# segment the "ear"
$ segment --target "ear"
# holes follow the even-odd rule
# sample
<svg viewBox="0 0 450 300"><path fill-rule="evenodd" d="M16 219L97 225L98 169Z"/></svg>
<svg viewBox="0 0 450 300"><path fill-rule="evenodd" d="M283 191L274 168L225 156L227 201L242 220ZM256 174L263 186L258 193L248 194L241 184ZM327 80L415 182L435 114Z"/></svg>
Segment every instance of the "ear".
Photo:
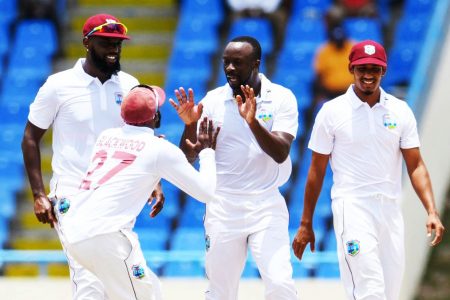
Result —
<svg viewBox="0 0 450 300"><path fill-rule="evenodd" d="M387 68L383 67L382 69L382 73L381 76L384 76L386 74Z"/></svg>
<svg viewBox="0 0 450 300"><path fill-rule="evenodd" d="M154 120L155 128L159 128L161 123L161 115L160 111L157 111L155 115Z"/></svg>
<svg viewBox="0 0 450 300"><path fill-rule="evenodd" d="M352 67L349 63L348 65L348 69L351 74L354 74L354 67Z"/></svg>
<svg viewBox="0 0 450 300"><path fill-rule="evenodd" d="M82 40L83 44L83 45L87 50L89 47L89 38L83 38L83 42Z"/></svg>
<svg viewBox="0 0 450 300"><path fill-rule="evenodd" d="M255 65L254 65L256 69L257 67L259 71L261 61L258 59L256 60L255 61Z"/></svg>

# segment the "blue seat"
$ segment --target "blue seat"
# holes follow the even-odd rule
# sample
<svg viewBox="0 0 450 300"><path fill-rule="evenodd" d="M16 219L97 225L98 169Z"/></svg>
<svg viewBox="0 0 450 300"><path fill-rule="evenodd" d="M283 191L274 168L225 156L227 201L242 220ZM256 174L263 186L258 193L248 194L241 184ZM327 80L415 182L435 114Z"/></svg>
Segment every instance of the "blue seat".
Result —
<svg viewBox="0 0 450 300"><path fill-rule="evenodd" d="M29 109L27 106L24 106L17 103L12 99L8 99L10 100L5 102L1 101L0 104L0 111L2 112L2 116L0 122L2 124L13 124L22 125L26 123L28 115Z"/></svg>
<svg viewBox="0 0 450 300"><path fill-rule="evenodd" d="M272 25L268 19L262 18L241 18L234 21L231 25L229 33L229 40L239 36L250 36L258 40L260 44L262 49L262 53L266 54L270 54L273 50L273 32Z"/></svg>
<svg viewBox="0 0 450 300"><path fill-rule="evenodd" d="M202 19L206 21L210 24L216 26L222 22L224 17L224 10L223 1L219 0L182 0L180 8L180 14L182 17L194 19Z"/></svg>
<svg viewBox="0 0 450 300"><path fill-rule="evenodd" d="M166 78L165 89L168 93L168 97L171 97L175 99L174 90L183 87L187 91L189 87L194 90L195 99L200 100L205 96L210 75L205 72L201 72L201 71L197 74L195 69L172 69L169 70Z"/></svg>
<svg viewBox="0 0 450 300"><path fill-rule="evenodd" d="M405 85L409 84L412 75L415 69L417 58L420 52L421 45L415 43L403 44L405 43L398 44L396 43L390 50L388 53L388 59L389 65L388 70L384 78L382 83L388 87L399 85Z"/></svg>
<svg viewBox="0 0 450 300"><path fill-rule="evenodd" d="M208 53L190 49L175 49L171 54L169 61L169 77L178 72L191 72L191 77L210 78L212 69L211 59L211 55Z"/></svg>
<svg viewBox="0 0 450 300"><path fill-rule="evenodd" d="M141 247L142 250L146 251L161 251L166 249L166 245L169 238L169 230L160 228L135 228L134 230L138 235Z"/></svg>
<svg viewBox="0 0 450 300"><path fill-rule="evenodd" d="M371 18L348 18L344 20L344 27L348 36L352 39L356 41L360 41L369 39L374 40L380 43L383 43L383 38L381 22L377 19Z"/></svg>
<svg viewBox="0 0 450 300"><path fill-rule="evenodd" d="M428 19L430 19L436 3L438 1L434 0L405 0L404 7L404 15L408 16L412 16L420 14L428 15Z"/></svg>
<svg viewBox="0 0 450 300"><path fill-rule="evenodd" d="M325 234L323 242L323 250L326 251L336 251L337 247L337 243L333 228Z"/></svg>
<svg viewBox="0 0 450 300"><path fill-rule="evenodd" d="M8 50L10 47L10 40L9 27L9 23L4 21L5 20L0 20L0 65L1 63L2 65L5 54L7 54Z"/></svg>
<svg viewBox="0 0 450 300"><path fill-rule="evenodd" d="M426 33L428 29L428 25L429 21L426 15L421 14L416 16L411 17L405 16L401 18L396 27L395 34L395 42L400 44L405 43L421 43L424 41Z"/></svg>
<svg viewBox="0 0 450 300"><path fill-rule="evenodd" d="M13 21L17 16L18 12L17 6L18 4L18 0L0 0L0 19L2 22L9 23Z"/></svg>
<svg viewBox="0 0 450 300"><path fill-rule="evenodd" d="M54 54L58 47L58 38L56 32L55 24L49 20L33 19L19 21L17 26L13 44L14 49L19 49L27 47L34 47L38 49L41 53L46 54L50 56Z"/></svg>
<svg viewBox="0 0 450 300"><path fill-rule="evenodd" d="M182 261L180 262L168 262L165 267L163 274L168 277L205 277L205 271L204 264L196 261Z"/></svg>
<svg viewBox="0 0 450 300"><path fill-rule="evenodd" d="M171 245L171 250L190 250L205 251L205 234L203 228L188 228L180 227L175 230L172 236Z"/></svg>
<svg viewBox="0 0 450 300"><path fill-rule="evenodd" d="M186 203L184 207L183 211L179 219L179 226L187 228L188 227L192 227L203 228L203 221L205 213L205 208L206 210L205 204L200 202L193 198L187 195L186 199Z"/></svg>
<svg viewBox="0 0 450 300"><path fill-rule="evenodd" d="M24 185L25 181L25 177L23 165L22 163L15 162L8 157L0 157L0 176L1 188L8 192L15 193L22 189ZM16 153L20 153L19 149Z"/></svg>
<svg viewBox="0 0 450 300"><path fill-rule="evenodd" d="M179 198L180 194L180 190L175 186L171 183L163 179L161 181L162 185L162 189L165 197L165 201L164 206L162 213L167 216L171 218L173 218L177 216L179 212L180 208ZM178 146L178 142L174 144Z"/></svg>
<svg viewBox="0 0 450 300"><path fill-rule="evenodd" d="M27 78L44 81L52 71L52 57L45 53L42 53L38 47L32 46L24 46L13 50L9 58L9 64L8 73L13 76L19 76L22 78Z"/></svg>
<svg viewBox="0 0 450 300"><path fill-rule="evenodd" d="M292 16L304 18L305 17L315 17L319 18L324 15L324 13L328 10L331 5L333 1L331 0L293 0L292 9Z"/></svg>
<svg viewBox="0 0 450 300"><path fill-rule="evenodd" d="M194 19L186 17L182 17L178 23L175 35L173 49L175 51L184 49L185 50L195 51L197 53L206 53L210 54L216 51L219 46L219 32L217 26L211 25L210 22L202 18L196 18Z"/></svg>
<svg viewBox="0 0 450 300"><path fill-rule="evenodd" d="M4 246L7 241L8 241L9 237L9 220L6 218L0 216L0 247L2 250Z"/></svg>
<svg viewBox="0 0 450 300"><path fill-rule="evenodd" d="M42 84L42 80L34 77L29 78L24 75L20 77L20 73L14 72L13 73L8 70L6 75L3 79L1 93L1 102L4 103L13 101L22 106L28 106L34 99L39 89Z"/></svg>
<svg viewBox="0 0 450 300"><path fill-rule="evenodd" d="M277 68L273 77L273 82L280 84L285 87L290 89L296 97L298 110L299 110L299 115L311 106L313 100L311 87L312 75L312 71L308 71L300 69L292 71L277 67ZM302 130L298 132L299 136L304 134L303 129L305 128L298 128Z"/></svg>
<svg viewBox="0 0 450 300"><path fill-rule="evenodd" d="M165 230L169 230L171 225L171 221L172 219L171 217L166 215L164 209L156 216L152 218L151 216L150 218L151 206L147 204L146 204L141 212L136 219L135 228L147 228L150 230L156 228L162 229Z"/></svg>
<svg viewBox="0 0 450 300"><path fill-rule="evenodd" d="M320 45L326 41L326 31L324 23L322 19L318 18L291 18L287 25L284 44L283 48L290 51L294 51L300 48L306 51L315 50Z"/></svg>
<svg viewBox="0 0 450 300"><path fill-rule="evenodd" d="M15 215L17 206L16 201L15 193L12 192L12 191L0 189L0 218L3 218L10 219ZM0 154L4 154L1 151Z"/></svg>

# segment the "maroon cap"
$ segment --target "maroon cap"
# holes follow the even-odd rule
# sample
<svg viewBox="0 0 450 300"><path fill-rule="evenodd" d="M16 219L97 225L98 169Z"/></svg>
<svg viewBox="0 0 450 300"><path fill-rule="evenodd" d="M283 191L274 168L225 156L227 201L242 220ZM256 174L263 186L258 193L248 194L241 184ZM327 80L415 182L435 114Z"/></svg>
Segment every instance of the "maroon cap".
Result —
<svg viewBox="0 0 450 300"><path fill-rule="evenodd" d="M382 45L374 41L370 40L365 40L354 45L351 50L349 57L350 68L355 65L370 64L381 65L379 66L387 67L387 58L385 50Z"/></svg>
<svg viewBox="0 0 450 300"><path fill-rule="evenodd" d="M153 119L160 106L162 106L165 101L165 93L163 89L159 87L155 86L151 86L151 89L143 86L137 86L130 91L123 101L121 105L121 115L126 124L141 124Z"/></svg>
<svg viewBox="0 0 450 300"><path fill-rule="evenodd" d="M120 22L117 18L111 15L107 14L98 14L88 18L85 23L83 27L83 36L84 38L92 36L101 36L106 37L126 39L131 39L126 35L127 31L126 26Z"/></svg>

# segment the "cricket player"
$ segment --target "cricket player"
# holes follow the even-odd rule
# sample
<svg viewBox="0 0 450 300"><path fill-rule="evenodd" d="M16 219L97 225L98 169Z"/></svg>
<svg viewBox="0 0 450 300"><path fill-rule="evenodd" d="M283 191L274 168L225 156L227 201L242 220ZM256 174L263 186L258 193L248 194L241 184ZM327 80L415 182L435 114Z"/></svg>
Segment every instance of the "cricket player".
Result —
<svg viewBox="0 0 450 300"><path fill-rule="evenodd" d="M205 220L206 242L206 273L210 283L205 294L207 300L237 300L239 280L246 262L248 249L253 256L265 285L265 298L269 300L293 300L298 298L292 275L292 268L290 260L290 244L288 230L289 217L285 200L278 188L288 179L291 172L291 163L289 157L291 144L296 135L298 126L298 113L296 99L290 90L272 82L259 72L261 56L261 47L258 41L251 37L243 36L232 39L225 48L223 54L223 68L228 82L223 86L210 91L198 105L194 104L193 91L177 90L176 94L178 102L170 101L185 124L184 137L192 141L196 140L197 122L202 116L206 116L221 128L216 155L217 175L217 194L221 196L220 201L207 202ZM186 147L184 138L182 146L189 158L195 158L195 154Z"/></svg>
<svg viewBox="0 0 450 300"><path fill-rule="evenodd" d="M420 146L415 117L406 103L385 92L379 85L387 69L387 58L383 46L371 40L366 40L354 45L350 52L348 69L354 78L354 83L348 89L346 93L324 104L317 115L308 146L313 152L304 195L304 209L300 226L292 245L296 256L301 259L306 245L310 243L311 252L315 250L315 238L313 228L313 213L322 185L328 161L333 171L333 186L331 191L333 218L341 278L347 294L348 299L357 300L367 299L374 300L398 300L405 262L404 247L404 225L399 200L401 195L402 163L403 158L412 184L427 213L426 230L430 237L434 231L434 236L431 242L432 247L439 244L442 238L444 229L436 208L429 174L420 153Z"/></svg>
<svg viewBox="0 0 450 300"><path fill-rule="evenodd" d="M181 150L166 140L155 136L154 131L160 119L159 108L164 102L166 96L160 87L140 85L132 89L123 102L121 108L121 115L126 124L122 127L105 130L99 136L95 144L88 169L81 183L79 193L59 200L55 207L63 243L73 257L83 266L99 278L105 289L107 300L122 299L157 300L161 299L160 283L156 276L147 266L137 236L133 231L134 221L146 203L148 197L162 177L201 202L215 201L214 193L216 184L215 143L218 132L213 129L212 124L205 119L201 122L199 139L195 145L189 142L189 146L200 152L200 172L196 171L189 163Z"/></svg>
<svg viewBox="0 0 450 300"><path fill-rule="evenodd" d="M88 166L90 154L100 132L106 129L120 126L124 123L120 115L120 103L131 88L139 83L137 79L121 70L120 60L123 41L129 39L126 26L115 17L108 14L96 14L87 19L82 30L82 44L85 50L86 56L78 60L73 68L51 75L40 89L34 101L31 105L22 143L24 161L34 199L34 211L37 218L41 223L52 225L56 222L50 198L61 199L78 192L80 181ZM80 300L90 299L103 300L105 296L102 285L96 277L86 270L67 254L73 293L73 299ZM50 191L47 196L42 178L41 167L40 142L44 133L52 126L52 169L53 173L50 182ZM156 201L151 214L156 215L162 208L164 197L160 191L156 195Z"/></svg>

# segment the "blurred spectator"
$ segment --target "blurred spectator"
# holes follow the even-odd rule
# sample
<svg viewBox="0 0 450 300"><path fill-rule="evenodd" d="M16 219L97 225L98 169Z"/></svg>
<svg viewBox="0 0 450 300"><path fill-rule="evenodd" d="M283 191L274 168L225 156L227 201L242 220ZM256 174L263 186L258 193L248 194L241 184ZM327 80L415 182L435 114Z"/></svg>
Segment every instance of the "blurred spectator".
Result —
<svg viewBox="0 0 450 300"><path fill-rule="evenodd" d="M315 104L332 99L345 92L350 84L353 83L353 77L348 71L348 56L354 43L347 37L344 27L342 25L342 15L340 11L333 8L326 14L325 19L327 27L327 40L317 51L314 60L315 79L313 89Z"/></svg>
<svg viewBox="0 0 450 300"><path fill-rule="evenodd" d="M231 12L231 20L233 20L244 17L258 17L267 18L272 24L274 36L275 50L281 49L280 48L284 38L284 31L289 10L288 8L289 0L267 0L263 1L259 0L227 0L227 4Z"/></svg>
<svg viewBox="0 0 450 300"><path fill-rule="evenodd" d="M18 3L20 3L20 14L22 19L47 19L58 22L57 21L56 4L56 0L22 0Z"/></svg>
<svg viewBox="0 0 450 300"><path fill-rule="evenodd" d="M336 5L343 8L346 17L377 17L378 13L377 12L376 0L336 0Z"/></svg>

